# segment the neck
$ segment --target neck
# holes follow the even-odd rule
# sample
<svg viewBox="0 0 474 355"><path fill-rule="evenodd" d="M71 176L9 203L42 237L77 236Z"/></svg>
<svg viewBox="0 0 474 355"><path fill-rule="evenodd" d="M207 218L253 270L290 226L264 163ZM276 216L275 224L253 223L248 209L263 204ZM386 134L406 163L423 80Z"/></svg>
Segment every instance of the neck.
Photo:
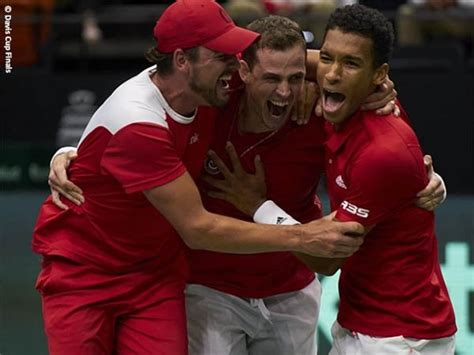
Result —
<svg viewBox="0 0 474 355"><path fill-rule="evenodd" d="M178 76L179 75L172 74L168 76L160 76L156 71L151 75L151 79L154 84L160 91L171 108L178 113L185 116L190 115L196 110L199 105L198 101L190 91L187 83L183 78Z"/></svg>
<svg viewBox="0 0 474 355"><path fill-rule="evenodd" d="M272 129L267 127L263 122L262 113L252 108L257 106L252 103L251 99L247 94L240 97L237 115L238 125L239 131L242 133L260 133L273 131Z"/></svg>

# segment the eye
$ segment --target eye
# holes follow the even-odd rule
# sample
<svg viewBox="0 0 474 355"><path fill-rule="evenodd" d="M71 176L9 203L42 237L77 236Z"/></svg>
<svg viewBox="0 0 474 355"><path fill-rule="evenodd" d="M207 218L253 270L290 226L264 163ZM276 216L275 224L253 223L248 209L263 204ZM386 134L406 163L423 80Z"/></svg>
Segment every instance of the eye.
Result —
<svg viewBox="0 0 474 355"><path fill-rule="evenodd" d="M276 83L280 81L281 80L277 77L273 76L266 76L265 75L264 80L270 83Z"/></svg>
<svg viewBox="0 0 474 355"><path fill-rule="evenodd" d="M321 55L320 56L320 61L324 63L328 63L331 62L331 57L330 57L327 55L323 55L325 54Z"/></svg>
<svg viewBox="0 0 474 355"><path fill-rule="evenodd" d="M359 68L359 64L357 62L353 61L350 61L350 60L346 62L346 65L351 68Z"/></svg>
<svg viewBox="0 0 474 355"><path fill-rule="evenodd" d="M300 75L296 75L291 77L290 76L289 82L293 84L297 84L301 82L304 78L304 76Z"/></svg>

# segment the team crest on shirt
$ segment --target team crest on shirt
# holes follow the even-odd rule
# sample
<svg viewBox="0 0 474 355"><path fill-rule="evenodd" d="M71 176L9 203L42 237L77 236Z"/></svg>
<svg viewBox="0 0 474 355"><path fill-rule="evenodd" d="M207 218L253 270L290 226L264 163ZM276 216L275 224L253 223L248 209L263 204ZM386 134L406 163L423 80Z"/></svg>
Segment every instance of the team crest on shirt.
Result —
<svg viewBox="0 0 474 355"><path fill-rule="evenodd" d="M195 133L190 137L189 144L190 145L197 143L199 140L199 135L198 133Z"/></svg>
<svg viewBox="0 0 474 355"><path fill-rule="evenodd" d="M211 158L207 158L207 159L204 164L204 168L206 172L210 175L216 175L220 173L219 169Z"/></svg>

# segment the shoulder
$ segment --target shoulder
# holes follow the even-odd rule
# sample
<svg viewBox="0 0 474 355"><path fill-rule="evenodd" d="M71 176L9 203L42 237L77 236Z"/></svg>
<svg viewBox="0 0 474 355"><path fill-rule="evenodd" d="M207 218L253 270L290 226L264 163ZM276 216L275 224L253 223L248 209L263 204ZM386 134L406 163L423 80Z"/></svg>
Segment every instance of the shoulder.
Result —
<svg viewBox="0 0 474 355"><path fill-rule="evenodd" d="M362 119L365 129L370 133L376 137L381 137L381 133L388 138L404 141L411 140L417 140L416 135L409 123L407 116L402 117L398 117L393 114L385 115L378 115L372 111L362 112Z"/></svg>
<svg viewBox="0 0 474 355"><path fill-rule="evenodd" d="M311 140L313 138L318 141L318 144L320 144L319 140L326 136L325 129L325 121L323 117L315 116L317 115L312 114L307 123L299 126L296 122L290 120L286 123L290 128L292 132L296 133L295 137L306 137Z"/></svg>
<svg viewBox="0 0 474 355"><path fill-rule="evenodd" d="M115 91L103 105L97 113L108 126L113 133L125 126L133 123L142 122L156 124L161 126L168 127L166 120L166 113L165 109L157 99L156 92L150 82L144 80L143 73L137 76L132 78L118 87Z"/></svg>
<svg viewBox="0 0 474 355"><path fill-rule="evenodd" d="M92 117L83 134L81 141L93 131L100 127L104 128L113 135L127 126L137 123L145 123L159 126L168 129L168 125L166 112L164 108L156 98L156 93L148 83L144 81L142 73L125 82L118 87L97 110Z"/></svg>

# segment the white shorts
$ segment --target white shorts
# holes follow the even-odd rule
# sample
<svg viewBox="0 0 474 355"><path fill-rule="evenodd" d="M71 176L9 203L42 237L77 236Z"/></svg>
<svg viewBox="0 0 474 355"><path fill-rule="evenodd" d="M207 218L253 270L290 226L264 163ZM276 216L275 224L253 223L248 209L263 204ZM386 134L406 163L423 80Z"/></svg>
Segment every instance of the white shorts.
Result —
<svg viewBox="0 0 474 355"><path fill-rule="evenodd" d="M333 345L328 355L454 355L455 349L455 339L454 335L449 337L434 339L421 339L409 338L401 336L389 337L373 337L356 332L352 332L342 327L336 321L331 328L333 340Z"/></svg>
<svg viewBox="0 0 474 355"><path fill-rule="evenodd" d="M316 355L315 336L320 304L321 286L317 279L301 290L268 297L261 299L245 299L221 292L201 285L193 284L188 285L186 289L186 306L189 347L189 355L286 355L290 354L307 355Z"/></svg>

